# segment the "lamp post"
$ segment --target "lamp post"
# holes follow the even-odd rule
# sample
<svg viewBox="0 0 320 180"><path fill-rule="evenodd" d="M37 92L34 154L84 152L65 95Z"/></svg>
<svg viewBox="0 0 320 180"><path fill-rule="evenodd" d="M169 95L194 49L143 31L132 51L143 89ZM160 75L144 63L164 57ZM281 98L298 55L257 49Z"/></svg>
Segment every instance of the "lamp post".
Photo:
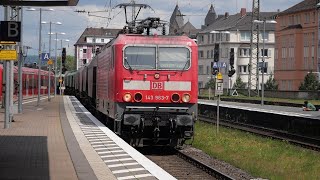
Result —
<svg viewBox="0 0 320 180"><path fill-rule="evenodd" d="M42 24L48 24L50 25L49 34L49 53L50 57L49 57L51 60L51 38L52 32L51 30L52 24L61 25L63 24L60 22L55 22L49 21L51 22L42 22ZM50 101L51 88L51 84L50 73L51 75L50 71L51 72L50 68L50 64L48 64L48 101Z"/></svg>
<svg viewBox="0 0 320 180"><path fill-rule="evenodd" d="M62 43L63 41L68 42L71 40L67 39L55 39L56 41L60 41L61 45L61 61L60 65L59 80L60 80L62 76L62 51L63 47ZM60 82L60 95L62 95L62 91L61 86L62 82Z"/></svg>
<svg viewBox="0 0 320 180"><path fill-rule="evenodd" d="M39 48L38 65L38 91L37 106L41 105L40 104L40 97L41 87L40 89L41 83L41 52L42 54L41 49L41 44L42 42L41 37L42 25L41 21L42 23L42 11L53 11L53 9L45 9L39 8L40 15L39 16ZM28 11L35 11L37 10L33 8L29 8L29 9L26 10Z"/></svg>
<svg viewBox="0 0 320 180"><path fill-rule="evenodd" d="M222 50L221 46L222 38L222 34L230 34L230 32L228 31L218 31L214 30L209 33L215 34L218 33L219 35L219 59L218 57L219 61L221 58L221 54ZM218 95L217 106L217 133L219 133L219 107L220 99L220 95ZM216 83L217 81L217 75L216 77ZM220 69L218 66L219 71L220 73ZM217 86L217 82L216 85ZM217 87L215 88L217 89Z"/></svg>
<svg viewBox="0 0 320 180"><path fill-rule="evenodd" d="M263 19L265 20L254 20L253 23L262 24L263 24L263 38L262 36L263 41L262 56L262 79L261 96L261 105L264 105L264 79L265 63L265 24L267 23L271 24L275 24L278 23L274 20L269 20Z"/></svg>
<svg viewBox="0 0 320 180"><path fill-rule="evenodd" d="M316 6L318 21L318 28L317 26L318 30L318 37L317 35L318 39L317 44L318 45L317 54L318 58L317 56L318 64L317 71L320 71L320 65L319 67L320 59L320 32L319 27L320 29L320 23L319 25L320 21L320 1L319 4L318 2Z"/></svg>
<svg viewBox="0 0 320 180"><path fill-rule="evenodd" d="M54 95L56 96L57 80L57 76L56 78L57 74L57 45L58 37L57 39L58 34L60 35L64 35L67 33L61 32L57 32L53 33L49 33L51 34L55 34L55 39L56 37L55 42L55 63L54 67L56 68L54 68L55 74L55 79L54 84L55 82L54 87L55 87L54 90Z"/></svg>

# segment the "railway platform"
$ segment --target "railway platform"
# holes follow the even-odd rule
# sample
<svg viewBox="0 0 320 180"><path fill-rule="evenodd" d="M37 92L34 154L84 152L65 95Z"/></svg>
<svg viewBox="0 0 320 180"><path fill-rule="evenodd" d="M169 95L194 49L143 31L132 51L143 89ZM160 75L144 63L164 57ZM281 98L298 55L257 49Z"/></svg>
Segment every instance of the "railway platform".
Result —
<svg viewBox="0 0 320 180"><path fill-rule="evenodd" d="M76 98L67 96L58 96L53 98L49 102L46 100L41 101L40 106L36 106L36 100L25 103L23 113L14 115L15 122L11 122L11 127L7 129L0 128L0 179L36 179L43 180L47 179L56 180L88 179L92 180L131 179L142 179L146 180L161 179L176 179L155 164L126 143L91 115L80 103ZM4 114L0 112L0 126L4 124Z"/></svg>
<svg viewBox="0 0 320 180"><path fill-rule="evenodd" d="M320 111L303 111L302 108L294 107L283 106L271 105L263 105L263 106L258 104L244 103L234 102L220 101L219 106L225 108L229 108L243 110L262 113L280 115L284 116L288 116L315 119L320 119ZM208 100L198 99L198 104L217 106L217 100Z"/></svg>

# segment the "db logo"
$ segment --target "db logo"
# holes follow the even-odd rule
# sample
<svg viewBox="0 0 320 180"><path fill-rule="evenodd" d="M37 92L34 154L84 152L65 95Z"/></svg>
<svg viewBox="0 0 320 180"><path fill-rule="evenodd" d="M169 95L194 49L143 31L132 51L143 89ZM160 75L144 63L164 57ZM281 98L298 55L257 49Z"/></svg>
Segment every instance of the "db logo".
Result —
<svg viewBox="0 0 320 180"><path fill-rule="evenodd" d="M151 87L151 89L156 90L163 90L164 86L163 88L163 82L152 82Z"/></svg>

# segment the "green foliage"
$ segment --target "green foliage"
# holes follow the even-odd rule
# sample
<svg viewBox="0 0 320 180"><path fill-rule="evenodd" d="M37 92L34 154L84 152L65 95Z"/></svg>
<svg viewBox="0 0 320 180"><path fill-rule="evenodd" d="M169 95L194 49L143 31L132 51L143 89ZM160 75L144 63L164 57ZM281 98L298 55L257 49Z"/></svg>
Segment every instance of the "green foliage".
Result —
<svg viewBox="0 0 320 180"><path fill-rule="evenodd" d="M232 129L220 127L219 129L219 133L216 133L216 126L199 121L195 125L195 137L192 146L201 150L212 157L220 159L244 170L256 177L263 177L263 179L319 179L320 175L320 153L318 152L302 148L291 144L286 141L281 141L254 135L253 134Z"/></svg>
<svg viewBox="0 0 320 180"><path fill-rule="evenodd" d="M267 81L264 86L265 90L278 90L278 84L277 84L275 79L274 79L272 75L270 75L268 80Z"/></svg>
<svg viewBox="0 0 320 180"><path fill-rule="evenodd" d="M304 81L305 82L302 82L299 88L299 90L307 90L314 91L319 89L320 88L319 83L315 74L313 73L309 73L305 76Z"/></svg>
<svg viewBox="0 0 320 180"><path fill-rule="evenodd" d="M238 76L235 83L234 82L234 87L232 88L237 89L245 89L246 84L245 86L245 84L240 77L241 76Z"/></svg>
<svg viewBox="0 0 320 180"><path fill-rule="evenodd" d="M215 89L215 78L211 78L209 81L209 82L206 83L205 88L207 89L211 87L213 89Z"/></svg>
<svg viewBox="0 0 320 180"><path fill-rule="evenodd" d="M75 57L73 56L67 55L66 58L65 64L67 71L71 71L76 70L75 63ZM61 57L56 58L58 59L57 63L58 69L60 69L61 63Z"/></svg>

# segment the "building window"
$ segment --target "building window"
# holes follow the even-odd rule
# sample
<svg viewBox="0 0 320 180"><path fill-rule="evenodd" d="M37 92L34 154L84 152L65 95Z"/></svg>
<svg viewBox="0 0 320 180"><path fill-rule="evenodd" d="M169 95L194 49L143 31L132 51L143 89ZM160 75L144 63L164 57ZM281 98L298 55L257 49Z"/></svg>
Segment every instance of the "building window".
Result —
<svg viewBox="0 0 320 180"><path fill-rule="evenodd" d="M239 65L241 66L238 66L238 70L240 74L248 73L247 72L247 66L243 65Z"/></svg>
<svg viewBox="0 0 320 180"><path fill-rule="evenodd" d="M199 51L199 58L203 58L203 51Z"/></svg>
<svg viewBox="0 0 320 180"><path fill-rule="evenodd" d="M262 58L262 56L266 57L270 57L270 54L267 53L269 53L268 49L261 49L260 57L261 56Z"/></svg>
<svg viewBox="0 0 320 180"><path fill-rule="evenodd" d="M97 42L96 41L95 37L94 39L93 37L93 43Z"/></svg>
<svg viewBox="0 0 320 180"><path fill-rule="evenodd" d="M199 83L198 81L198 86L199 88L203 88L203 82L201 80Z"/></svg>
<svg viewBox="0 0 320 180"><path fill-rule="evenodd" d="M207 41L209 45L210 43L210 39L211 35L209 33L208 37L208 41Z"/></svg>
<svg viewBox="0 0 320 180"><path fill-rule="evenodd" d="M83 59L82 62L83 60L83 64L84 66L87 62L87 59Z"/></svg>
<svg viewBox="0 0 320 180"><path fill-rule="evenodd" d="M251 48L239 48L239 56L242 57L249 57L251 53L249 52L251 52L250 49Z"/></svg>
<svg viewBox="0 0 320 180"><path fill-rule="evenodd" d="M211 50L211 58L213 58L214 52L214 50Z"/></svg>
<svg viewBox="0 0 320 180"><path fill-rule="evenodd" d="M220 33L216 33L216 41L221 41L220 37Z"/></svg>
<svg viewBox="0 0 320 180"><path fill-rule="evenodd" d="M198 73L199 75L203 75L204 73L203 65L200 65L198 66L199 70L198 68Z"/></svg>
<svg viewBox="0 0 320 180"><path fill-rule="evenodd" d="M101 42L104 43L104 39L101 39Z"/></svg>
<svg viewBox="0 0 320 180"><path fill-rule="evenodd" d="M83 49L83 53L87 53L87 49Z"/></svg>
<svg viewBox="0 0 320 180"><path fill-rule="evenodd" d="M275 61L279 60L278 59L278 48L276 48L275 51Z"/></svg>
<svg viewBox="0 0 320 180"><path fill-rule="evenodd" d="M210 66L207 66L207 69L206 74L209 75L210 73Z"/></svg>
<svg viewBox="0 0 320 180"><path fill-rule="evenodd" d="M305 23L309 23L310 21L310 13L308 12L309 13L305 13Z"/></svg>
<svg viewBox="0 0 320 180"><path fill-rule="evenodd" d="M244 32L241 32L241 39L239 40L244 41L250 41L251 36L251 32L246 31L242 31Z"/></svg>
<svg viewBox="0 0 320 180"><path fill-rule="evenodd" d="M210 58L209 54L210 56L210 51L208 49L207 51L207 58Z"/></svg>
<svg viewBox="0 0 320 180"><path fill-rule="evenodd" d="M226 41L229 42L230 40L230 34L227 33L226 36Z"/></svg>
<svg viewBox="0 0 320 180"><path fill-rule="evenodd" d="M269 32L264 32L266 33L261 32L260 35L261 33L261 39L263 42L263 39L266 41L270 40L268 39L269 37Z"/></svg>
<svg viewBox="0 0 320 180"><path fill-rule="evenodd" d="M199 43L203 43L204 42L204 38L203 35L199 35L199 40L198 38Z"/></svg>
<svg viewBox="0 0 320 180"><path fill-rule="evenodd" d="M292 15L293 16L289 16L289 25L294 25L294 16Z"/></svg>

